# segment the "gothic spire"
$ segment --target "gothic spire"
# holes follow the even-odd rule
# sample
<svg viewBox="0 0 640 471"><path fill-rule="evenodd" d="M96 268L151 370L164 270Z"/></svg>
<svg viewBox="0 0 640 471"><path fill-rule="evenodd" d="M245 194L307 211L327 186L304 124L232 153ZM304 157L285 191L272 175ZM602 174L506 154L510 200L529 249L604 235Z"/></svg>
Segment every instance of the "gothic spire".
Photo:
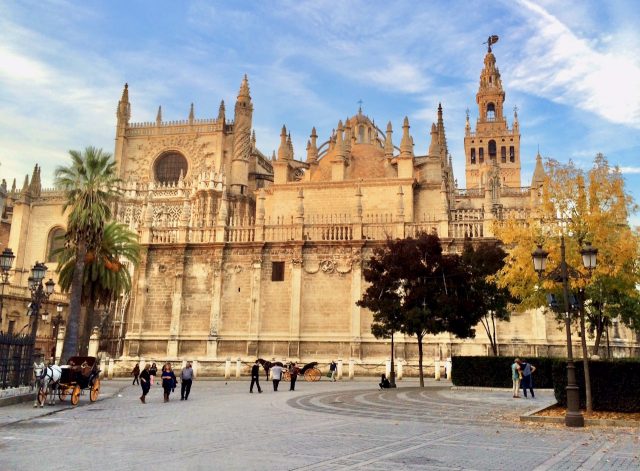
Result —
<svg viewBox="0 0 640 471"><path fill-rule="evenodd" d="M385 156L386 158L390 159L393 157L393 153L394 149L392 141L392 132L393 134L391 121L389 121L387 125L386 132L384 148Z"/></svg>
<svg viewBox="0 0 640 471"><path fill-rule="evenodd" d="M218 116L218 120L220 120L223 124L225 120L225 107L224 100L221 100L219 108Z"/></svg>
<svg viewBox="0 0 640 471"><path fill-rule="evenodd" d="M194 105L195 104L191 103L190 108L189 117L188 119L190 123L193 123L195 117L194 110Z"/></svg>
<svg viewBox="0 0 640 471"><path fill-rule="evenodd" d="M241 84L240 89L238 95L238 101L250 102L251 101L250 92L247 75L245 74Z"/></svg>
<svg viewBox="0 0 640 471"><path fill-rule="evenodd" d="M118 108L117 115L118 121L125 124L129 122L130 116L130 108L128 88L128 84L125 83L121 98L118 104Z"/></svg>
<svg viewBox="0 0 640 471"><path fill-rule="evenodd" d="M156 124L159 125L161 124L162 120L162 109L160 105L157 112L156 120Z"/></svg>
<svg viewBox="0 0 640 471"><path fill-rule="evenodd" d="M316 162L318 158L317 135L315 127L313 127L311 133L307 148L307 162L312 163Z"/></svg>
<svg viewBox="0 0 640 471"><path fill-rule="evenodd" d="M403 134L400 146L400 157L409 158L413 158L413 142L411 137L409 133L409 127L410 129L408 117L405 116L403 124Z"/></svg>
<svg viewBox="0 0 640 471"><path fill-rule="evenodd" d="M283 124L280 136L281 140L277 155L277 160L288 160L288 152L287 133L286 126Z"/></svg>
<svg viewBox="0 0 640 471"><path fill-rule="evenodd" d="M531 187L536 188L540 186L544 183L545 174L542 162L542 158L538 150L536 157L536 163L532 179Z"/></svg>

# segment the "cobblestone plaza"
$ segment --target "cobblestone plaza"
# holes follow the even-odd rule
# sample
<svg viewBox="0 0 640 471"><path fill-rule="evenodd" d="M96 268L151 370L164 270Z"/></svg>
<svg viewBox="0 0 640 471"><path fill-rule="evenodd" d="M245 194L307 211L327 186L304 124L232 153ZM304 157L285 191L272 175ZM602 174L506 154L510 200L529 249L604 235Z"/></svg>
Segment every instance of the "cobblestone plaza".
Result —
<svg viewBox="0 0 640 471"><path fill-rule="evenodd" d="M426 389L420 389L414 380L404 380L397 390L378 391L373 379L351 382L298 383L296 392L290 392L285 382L275 394L270 383L262 381L263 393L249 395L249 381L195 381L189 401L181 402L177 390L169 404L163 404L160 387L154 387L145 406L139 400L140 389L123 380L104 381L100 400L92 405L84 395L77 408L58 404L34 410L29 403L0 408L0 470L68 469L122 470L160 467L178 470L213 470L362 469L385 470L389 469L562 470L587 469L636 470L640 468L640 436L638 429L593 427L578 430L552 425L526 424L519 422L519 414L554 402L551 391L540 391L535 400L511 400L509 391L452 391L446 382L428 381Z"/></svg>

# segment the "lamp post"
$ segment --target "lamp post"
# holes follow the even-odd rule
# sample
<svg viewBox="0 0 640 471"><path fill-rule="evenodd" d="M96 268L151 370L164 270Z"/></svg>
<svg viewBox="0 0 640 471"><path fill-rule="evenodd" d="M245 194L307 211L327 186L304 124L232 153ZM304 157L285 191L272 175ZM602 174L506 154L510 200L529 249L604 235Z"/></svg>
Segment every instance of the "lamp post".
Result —
<svg viewBox="0 0 640 471"><path fill-rule="evenodd" d="M2 286L2 290L0 292L0 333L2 330L2 318L3 306L4 286L8 284L9 272L12 266L15 256L10 248L5 248L0 257L0 285Z"/></svg>
<svg viewBox="0 0 640 471"><path fill-rule="evenodd" d="M35 344L38 322L42 305L50 297L54 290L55 282L50 278L44 285L42 282L46 274L47 268L43 263L38 262L31 268L31 275L28 279L28 287L31 292L30 315L32 318L31 335Z"/></svg>
<svg viewBox="0 0 640 471"><path fill-rule="evenodd" d="M567 384L566 388L567 402L567 412L565 418L565 425L571 427L584 427L584 418L579 408L579 389L576 380L571 337L571 312L570 308L568 280L569 276L569 268L567 264L566 259L564 235L561 235L561 243L560 247L561 255L561 262L559 268L559 273L551 273L551 279L562 282L564 303L566 336L567 346ZM548 252L543 249L541 245L539 245L532 253L534 268L538 275L541 279L546 267ZM596 261L597 249L593 248L589 242L580 252L583 259L583 265L591 271L596 265Z"/></svg>

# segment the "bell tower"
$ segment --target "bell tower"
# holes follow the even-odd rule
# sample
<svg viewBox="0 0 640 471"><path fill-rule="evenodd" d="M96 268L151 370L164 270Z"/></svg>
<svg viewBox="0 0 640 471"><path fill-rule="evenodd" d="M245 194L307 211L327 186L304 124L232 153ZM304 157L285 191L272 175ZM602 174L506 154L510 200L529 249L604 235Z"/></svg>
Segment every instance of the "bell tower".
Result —
<svg viewBox="0 0 640 471"><path fill-rule="evenodd" d="M505 92L502 86L501 78L491 46L498 41L498 36L490 36L487 42L488 50L484 59L484 67L481 72L479 89L476 98L478 109L478 117L475 128L475 132L472 132L467 111L464 142L465 148L466 188L485 188L488 184L489 173L495 172L494 164L498 169L500 185L504 187L521 187L520 138L517 108L514 108L514 118L511 130L504 115Z"/></svg>

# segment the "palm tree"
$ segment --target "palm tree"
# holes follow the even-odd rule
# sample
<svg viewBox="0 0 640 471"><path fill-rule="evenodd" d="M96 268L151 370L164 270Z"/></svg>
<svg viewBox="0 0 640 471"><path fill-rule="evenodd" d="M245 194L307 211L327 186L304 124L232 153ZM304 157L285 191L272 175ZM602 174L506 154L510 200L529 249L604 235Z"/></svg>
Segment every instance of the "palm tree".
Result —
<svg viewBox="0 0 640 471"><path fill-rule="evenodd" d="M104 225L111 217L111 204L120 194L117 186L119 182L116 165L112 155L94 147L88 147L82 152L69 150L72 162L69 166L58 167L55 172L55 185L64 191L65 201L63 211L69 210L66 239L66 245L73 248L75 252L75 264L71 284L70 309L62 355L62 361L66 363L69 358L77 353L80 314L82 297L83 273L87 254L100 246L104 231Z"/></svg>
<svg viewBox="0 0 640 471"><path fill-rule="evenodd" d="M105 227L100 246L85 258L85 266L83 276L82 303L85 307L85 316L84 329L81 336L80 347L84 349L88 344L91 330L95 323L94 318L95 307L101 305L106 307L121 294L131 291L131 276L127 264L138 265L140 258L140 247L137 240L137 234L129 230L127 226L112 220ZM76 264L75 251L70 247L65 247L54 253L58 258L59 284L63 292L68 292L72 284Z"/></svg>

